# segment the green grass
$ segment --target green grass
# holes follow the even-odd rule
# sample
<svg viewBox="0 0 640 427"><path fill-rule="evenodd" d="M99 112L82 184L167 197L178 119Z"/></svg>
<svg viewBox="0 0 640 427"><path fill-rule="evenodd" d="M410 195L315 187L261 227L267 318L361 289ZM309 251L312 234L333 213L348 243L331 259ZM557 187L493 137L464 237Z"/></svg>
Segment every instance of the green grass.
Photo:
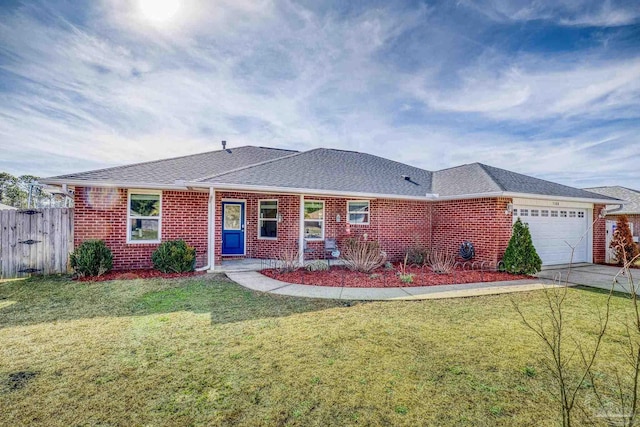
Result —
<svg viewBox="0 0 640 427"><path fill-rule="evenodd" d="M78 284L63 277L0 282L0 425L230 425L248 426L295 425L442 425L557 425L557 407L548 392L553 383L543 364L540 344L522 327L507 295L436 301L357 303L292 298L251 292L219 276L169 280L157 279ZM604 293L570 289L567 314L572 322L571 336L582 341L591 339L595 312L606 301ZM598 367L605 378L622 362L613 344L620 339L621 327L614 326L602 352L605 363ZM513 294L516 301L531 315L542 312L545 303L540 292ZM622 297L614 297L614 315L622 315L626 302Z"/></svg>

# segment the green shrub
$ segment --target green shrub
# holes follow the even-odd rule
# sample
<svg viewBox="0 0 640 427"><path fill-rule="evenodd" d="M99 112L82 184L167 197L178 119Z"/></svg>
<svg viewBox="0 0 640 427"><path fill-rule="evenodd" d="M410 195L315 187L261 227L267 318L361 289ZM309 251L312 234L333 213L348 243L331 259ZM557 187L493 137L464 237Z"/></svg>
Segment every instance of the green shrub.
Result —
<svg viewBox="0 0 640 427"><path fill-rule="evenodd" d="M503 259L504 267L505 271L515 274L534 274L540 271L542 262L536 251L527 225L518 218L513 227L512 236L510 240Z"/></svg>
<svg viewBox="0 0 640 427"><path fill-rule="evenodd" d="M414 264L420 266L422 266L426 264L429 258L429 251L426 247L419 245L415 245L408 248L406 253L408 262L410 264Z"/></svg>
<svg viewBox="0 0 640 427"><path fill-rule="evenodd" d="M176 240L172 241L166 241L159 245L152 255L152 259L155 269L165 273L178 273L194 271L196 259L196 253L195 248L189 246L182 240Z"/></svg>
<svg viewBox="0 0 640 427"><path fill-rule="evenodd" d="M87 276L94 277L100 276L111 270L113 265L113 256L111 251L102 240L88 240L81 243L70 256L70 265L79 277L83 277Z"/></svg>
<svg viewBox="0 0 640 427"><path fill-rule="evenodd" d="M306 269L311 272L318 271L327 271L331 268L330 267L327 261L320 260L316 260L306 265Z"/></svg>

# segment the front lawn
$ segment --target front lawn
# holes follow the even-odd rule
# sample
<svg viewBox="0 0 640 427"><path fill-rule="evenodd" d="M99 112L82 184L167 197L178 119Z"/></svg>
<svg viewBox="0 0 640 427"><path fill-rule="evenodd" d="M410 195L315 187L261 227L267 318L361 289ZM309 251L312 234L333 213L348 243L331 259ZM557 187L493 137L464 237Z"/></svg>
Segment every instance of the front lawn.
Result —
<svg viewBox="0 0 640 427"><path fill-rule="evenodd" d="M0 282L0 425L230 425L250 426L415 425L557 425L557 409L548 392L553 382L541 363L541 346L521 324L509 301L514 297L528 313L542 312L545 303L541 292L447 300L346 304L342 302L291 298L251 292L219 276L203 276L180 279L157 279L80 283L61 278ZM596 308L603 305L606 294L572 288L567 313L577 326L569 332L579 340L592 339L591 327ZM607 339L599 369L605 379L621 361ZM614 316L619 316L625 302L622 297L614 297Z"/></svg>

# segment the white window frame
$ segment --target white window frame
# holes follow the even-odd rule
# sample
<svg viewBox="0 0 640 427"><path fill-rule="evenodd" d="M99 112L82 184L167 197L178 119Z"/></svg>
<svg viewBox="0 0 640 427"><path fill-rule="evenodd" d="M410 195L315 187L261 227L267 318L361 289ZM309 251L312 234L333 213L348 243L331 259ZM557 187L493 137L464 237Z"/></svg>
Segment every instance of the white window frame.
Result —
<svg viewBox="0 0 640 427"><path fill-rule="evenodd" d="M368 225L370 224L371 216L371 207L370 200L348 200L347 203L347 222L351 225ZM367 213L367 217L368 221L366 222L351 222L350 217L351 214L362 214L362 212L351 211L349 205L352 203L367 203L368 209L366 213Z"/></svg>
<svg viewBox="0 0 640 427"><path fill-rule="evenodd" d="M257 234L257 238L261 240L277 240L279 231L278 228L279 207L279 203L278 199L258 199L258 219ZM260 235L261 231L260 221L272 221L276 222L276 237L263 237ZM276 218L261 218L260 216L261 210L261 206L260 208L262 202L276 202Z"/></svg>
<svg viewBox="0 0 640 427"><path fill-rule="evenodd" d="M161 243L162 239L162 214L163 210L162 201L162 191L158 190L144 190L128 189L127 200L127 221L126 225L127 229L127 244L154 244ZM131 194L150 194L159 196L159 216L140 217L136 216L132 218L131 213ZM131 240L131 219L149 219L158 220L158 240Z"/></svg>
<svg viewBox="0 0 640 427"><path fill-rule="evenodd" d="M325 225L326 227L325 218L325 211L326 205L324 200L318 200L304 199L303 209L302 211L304 216L304 204L309 203L322 203L322 219L318 220L308 220L303 217L303 237L304 235L304 224L308 221L314 221L322 223L322 234L320 238L314 238L304 237L305 240L310 241L324 241L325 237Z"/></svg>

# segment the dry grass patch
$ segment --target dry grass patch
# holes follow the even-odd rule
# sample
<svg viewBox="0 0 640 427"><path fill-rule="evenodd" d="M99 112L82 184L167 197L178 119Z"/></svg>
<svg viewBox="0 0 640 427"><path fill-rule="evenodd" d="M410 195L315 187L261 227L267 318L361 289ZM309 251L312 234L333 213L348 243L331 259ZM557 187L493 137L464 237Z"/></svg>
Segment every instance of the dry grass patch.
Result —
<svg viewBox="0 0 640 427"><path fill-rule="evenodd" d="M87 284L48 278L0 284L0 301L16 301L0 308L0 405L3 409L2 425L237 425L244 426L299 425L554 425L557 413L547 390L553 384L540 363L540 346L521 325L507 295L440 301L363 303L346 306L341 302L292 298L251 292L217 276L184 279L120 281ZM589 339L590 324L595 308L604 303L604 294L571 289L570 315L576 320L573 332L578 339ZM524 310L539 314L545 301L539 291L515 295ZM602 372L621 362L606 342ZM19 387L9 386L13 378L23 382ZM23 381L18 373L36 373ZM620 308L622 299L616 298L613 306Z"/></svg>

